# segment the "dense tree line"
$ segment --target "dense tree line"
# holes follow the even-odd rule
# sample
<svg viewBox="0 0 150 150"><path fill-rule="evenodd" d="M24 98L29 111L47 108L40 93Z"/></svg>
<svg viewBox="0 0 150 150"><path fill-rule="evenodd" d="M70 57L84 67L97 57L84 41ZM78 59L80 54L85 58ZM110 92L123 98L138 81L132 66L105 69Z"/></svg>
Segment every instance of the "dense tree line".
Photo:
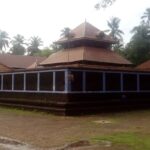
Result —
<svg viewBox="0 0 150 150"><path fill-rule="evenodd" d="M0 53L7 53L17 55L22 55L43 56L48 56L52 53L58 50L59 49L57 45L56 44L52 44L48 47L47 47L40 49L40 45L41 47L43 44L43 42L40 37L36 36L32 36L29 40L26 40L23 35L18 34L11 39L10 38L7 32L5 31L0 30Z"/></svg>
<svg viewBox="0 0 150 150"><path fill-rule="evenodd" d="M33 36L28 40L25 39L23 35L18 34L11 39L10 38L7 32L5 31L0 30L0 53L7 53L17 55L23 55L40 56L48 56L53 53L61 49L62 48L58 45L54 43L47 47L40 49L41 46L43 46L43 42L41 38L37 36ZM70 33L71 29L67 27L63 29L62 28L60 36L62 37L66 36L65 37L69 39L72 35Z"/></svg>
<svg viewBox="0 0 150 150"><path fill-rule="evenodd" d="M150 8L148 8L144 13L139 24L131 30L132 37L131 38L129 42L124 47L122 46L124 45L120 44L122 40L119 39L119 44L115 45L115 46L114 50L116 51L128 59L136 65L137 65L145 61L150 59ZM114 26L115 26L115 24L111 24Z"/></svg>

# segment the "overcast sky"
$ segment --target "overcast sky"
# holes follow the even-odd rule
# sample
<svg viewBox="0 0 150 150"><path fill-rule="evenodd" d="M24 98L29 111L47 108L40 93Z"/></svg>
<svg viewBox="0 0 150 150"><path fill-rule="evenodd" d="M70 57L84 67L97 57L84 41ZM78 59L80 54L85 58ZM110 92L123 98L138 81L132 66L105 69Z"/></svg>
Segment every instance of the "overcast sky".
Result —
<svg viewBox="0 0 150 150"><path fill-rule="evenodd" d="M139 24L141 17L146 8L150 7L150 0L116 0L114 5L104 10L98 11L94 10L94 6L99 0L0 0L0 6L1 4L0 13L0 29L5 31L9 33L10 37L11 37L17 34L23 34L27 39L31 36L37 36L41 37L44 42L44 46L49 46L52 42L57 40L59 37L61 29L65 27L70 27L71 29L77 26L86 20L95 26L102 30L107 29L107 21L113 16L121 18L120 29L125 32L124 38L126 42L130 39L130 32L133 27Z"/></svg>

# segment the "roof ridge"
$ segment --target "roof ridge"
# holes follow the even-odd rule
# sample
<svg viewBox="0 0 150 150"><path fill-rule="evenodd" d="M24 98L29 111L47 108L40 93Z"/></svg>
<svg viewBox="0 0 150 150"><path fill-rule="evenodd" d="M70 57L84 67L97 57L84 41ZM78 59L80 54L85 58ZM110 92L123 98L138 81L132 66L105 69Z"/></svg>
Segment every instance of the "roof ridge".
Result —
<svg viewBox="0 0 150 150"><path fill-rule="evenodd" d="M86 59L86 52L85 54L86 47L84 45L83 50L83 60Z"/></svg>
<svg viewBox="0 0 150 150"><path fill-rule="evenodd" d="M84 23L83 36L83 38L86 34L86 20Z"/></svg>
<svg viewBox="0 0 150 150"><path fill-rule="evenodd" d="M10 56L15 57L24 57L37 58L47 58L44 56L37 56L25 55L20 55L8 54L0 54L0 56L5 56L12 57Z"/></svg>

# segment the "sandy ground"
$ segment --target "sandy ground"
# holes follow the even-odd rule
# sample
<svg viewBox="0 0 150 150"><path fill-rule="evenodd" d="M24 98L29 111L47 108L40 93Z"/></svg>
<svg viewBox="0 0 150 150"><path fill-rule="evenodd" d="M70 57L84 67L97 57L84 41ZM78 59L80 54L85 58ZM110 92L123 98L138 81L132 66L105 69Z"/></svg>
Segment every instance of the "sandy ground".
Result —
<svg viewBox="0 0 150 150"><path fill-rule="evenodd" d="M0 136L14 139L29 145L25 150L34 148L43 150L47 150L56 147L62 146L68 143L81 140L90 140L95 137L101 135L106 135L111 133L122 132L126 131L139 132L149 134L150 130L149 131L150 121L150 111L137 111L131 112L102 114L96 115L77 117L69 117L55 116L50 114L35 112L26 111L4 108L0 108ZM89 149L98 150L102 149L103 150L124 150L127 148L120 146L119 148L114 146L113 145L111 149L103 146L94 146L93 148L89 147L77 148L84 150L84 149L89 150ZM5 150L10 148L3 147L0 143L0 149ZM21 150L24 150L22 146ZM13 149L16 150L18 149Z"/></svg>

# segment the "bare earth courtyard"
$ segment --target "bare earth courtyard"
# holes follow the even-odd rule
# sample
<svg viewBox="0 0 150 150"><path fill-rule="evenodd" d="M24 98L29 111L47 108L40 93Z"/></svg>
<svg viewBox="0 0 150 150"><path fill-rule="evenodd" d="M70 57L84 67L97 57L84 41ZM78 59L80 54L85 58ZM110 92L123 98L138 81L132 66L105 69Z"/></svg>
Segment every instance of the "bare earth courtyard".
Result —
<svg viewBox="0 0 150 150"><path fill-rule="evenodd" d="M70 117L56 116L49 114L39 112L19 110L10 108L4 108L0 107L0 150L16 150L20 149L25 150L35 149L39 150L56 150L54 149L63 150L71 149L80 150L143 150L150 150L150 129L149 131L150 123L150 110L128 112L112 113L95 115L75 117ZM75 142L82 141L88 141L90 144L82 146L71 147L65 148L65 145ZM16 147L12 146L16 145Z"/></svg>

